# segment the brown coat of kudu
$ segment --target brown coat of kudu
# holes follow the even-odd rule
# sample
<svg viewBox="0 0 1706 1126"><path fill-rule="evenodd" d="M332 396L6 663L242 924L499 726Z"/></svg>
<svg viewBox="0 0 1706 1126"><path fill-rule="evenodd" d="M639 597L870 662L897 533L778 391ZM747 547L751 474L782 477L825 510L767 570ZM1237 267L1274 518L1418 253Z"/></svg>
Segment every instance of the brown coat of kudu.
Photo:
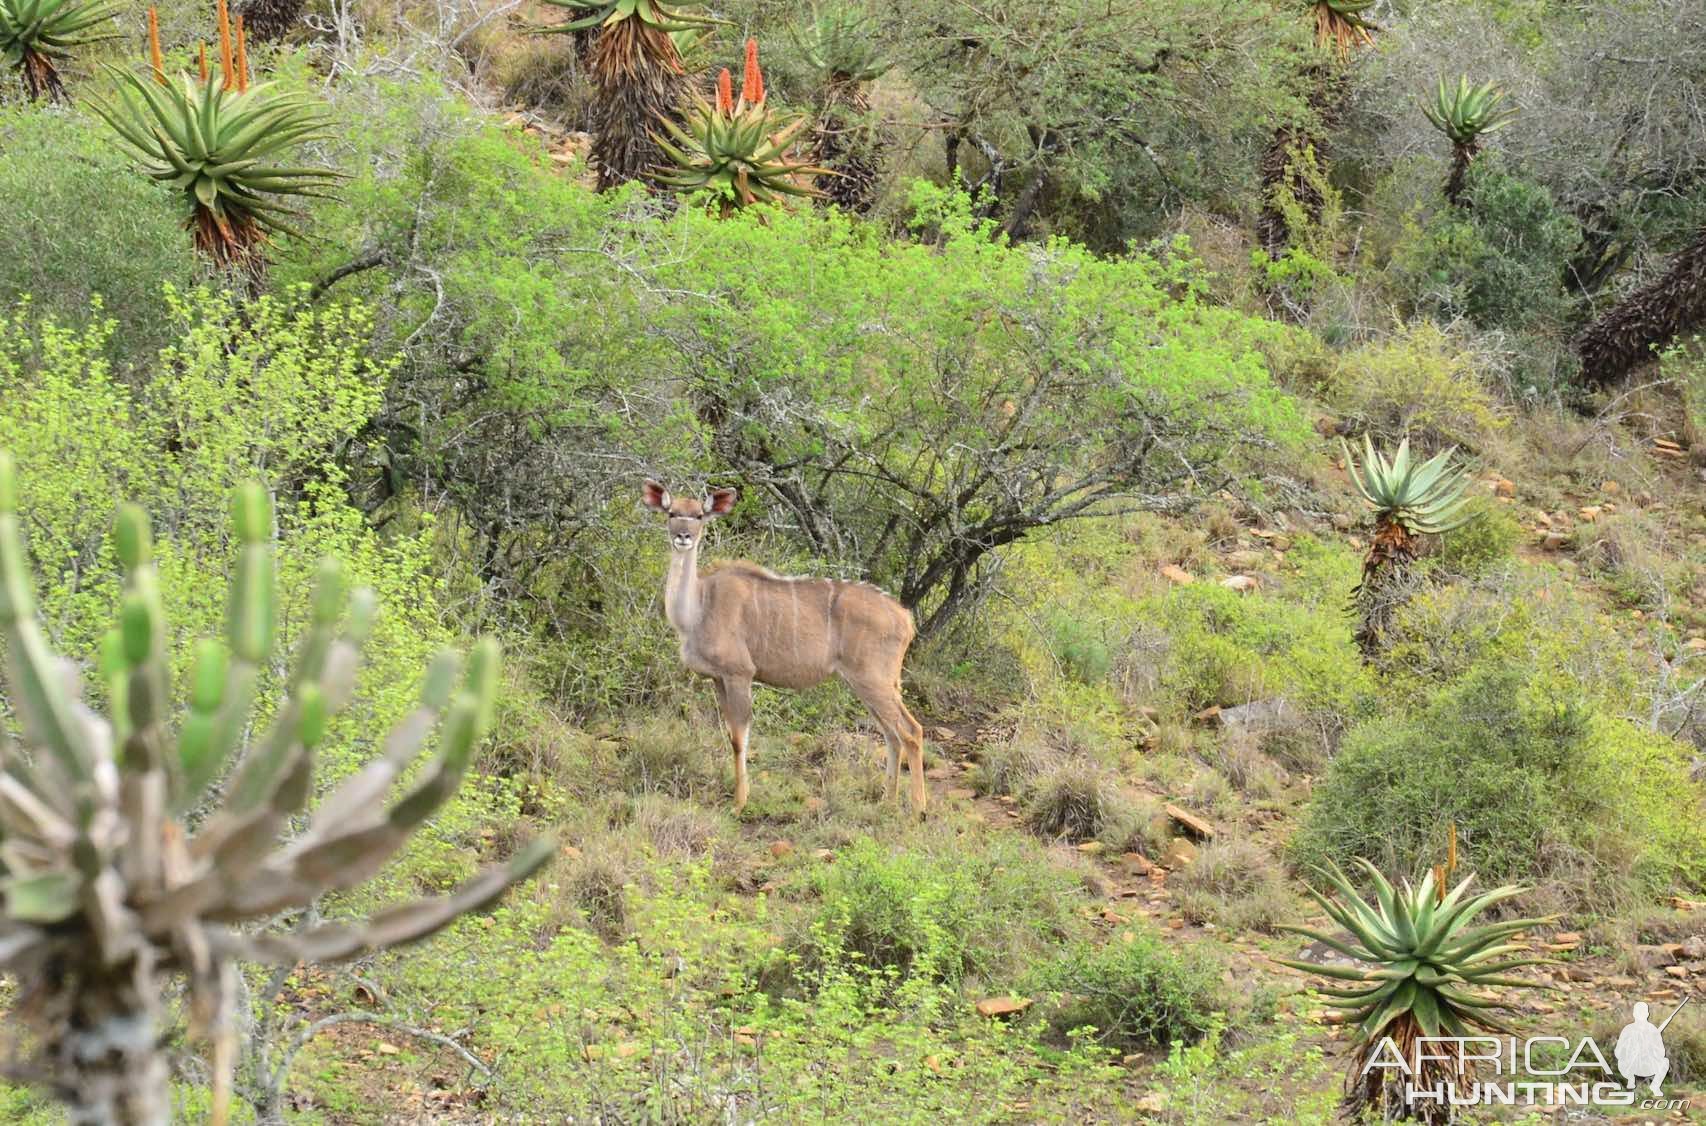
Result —
<svg viewBox="0 0 1706 1126"><path fill-rule="evenodd" d="M922 815L927 802L923 773L923 728L901 700L901 672L905 654L916 633L912 615L900 603L869 584L836 579L782 577L749 562L729 562L701 576L698 569L698 551L706 521L731 510L737 497L734 489L715 489L703 500L674 497L660 484L648 479L641 490L645 506L666 515L672 551L664 595L665 615L680 639L680 658L689 669L712 679L735 757L735 809L743 807L748 797L746 758L754 682L792 690L806 689L838 674L873 713L888 746L886 792L891 801L898 793L900 752L905 751L911 774L910 795L913 808Z"/></svg>

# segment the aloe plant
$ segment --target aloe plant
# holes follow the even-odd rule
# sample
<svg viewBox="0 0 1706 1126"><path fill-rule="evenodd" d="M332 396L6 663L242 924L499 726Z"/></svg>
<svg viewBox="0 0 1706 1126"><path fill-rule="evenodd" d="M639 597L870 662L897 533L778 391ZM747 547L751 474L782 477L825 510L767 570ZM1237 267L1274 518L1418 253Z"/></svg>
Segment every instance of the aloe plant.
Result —
<svg viewBox="0 0 1706 1126"><path fill-rule="evenodd" d="M1347 445L1341 442L1347 469L1362 498L1375 510L1375 528L1356 594L1359 611L1357 638L1366 655L1376 653L1396 605L1406 596L1421 535L1442 534L1463 525L1471 516L1465 495L1470 480L1465 469L1452 461L1454 450L1446 450L1423 462L1412 457L1406 437L1389 461L1365 434L1361 467Z"/></svg>
<svg viewBox="0 0 1706 1126"><path fill-rule="evenodd" d="M831 174L829 170L790 156L792 144L808 122L805 118L778 119L768 107L756 40L748 39L741 95L735 98L730 71L723 67L718 78L715 104L699 99L682 124L666 123L669 135L655 138L661 150L675 165L657 176L659 183L682 192L710 191L724 217L756 203L776 203L787 197L814 197L823 194L811 185L812 177Z"/></svg>
<svg viewBox="0 0 1706 1126"><path fill-rule="evenodd" d="M1480 1033L1509 1031L1496 1015L1499 1002L1475 990L1490 988L1538 988L1539 982L1507 976L1512 970L1548 961L1525 956L1526 947L1507 941L1523 931L1552 921L1546 918L1524 918L1471 926L1480 913L1525 891L1512 884L1469 897L1472 873L1448 891L1431 870L1415 886L1406 880L1396 889L1371 863L1357 860L1374 889L1375 902L1366 902L1343 871L1333 864L1319 873L1337 894L1331 898L1310 887L1309 894L1343 933L1335 934L1293 924L1280 928L1309 938L1352 960L1352 965L1325 965L1278 958L1280 964L1329 978L1338 984L1320 991L1353 1030L1355 1048L1347 1078L1347 1109L1357 1114L1372 1104L1388 1117L1431 1117L1451 1110L1426 1100L1410 1107L1386 1078L1390 1069L1365 1067L1374 1052L1391 1062L1386 1039L1405 1061L1414 1061L1417 1037L1469 1037ZM1456 1060L1423 1060L1423 1074L1404 1077L1420 1090L1462 1080Z"/></svg>
<svg viewBox="0 0 1706 1126"><path fill-rule="evenodd" d="M1481 138L1508 125L1515 117L1515 112L1504 105L1505 93L1490 81L1474 87L1465 76L1460 76L1455 86L1439 78L1431 103L1423 103L1423 112L1431 124L1449 139L1453 146L1453 161L1445 192L1450 203L1461 204L1469 166L1481 150Z"/></svg>
<svg viewBox="0 0 1706 1126"><path fill-rule="evenodd" d="M333 169L282 164L281 156L297 144L324 136L328 119L321 104L308 95L281 91L269 84L250 85L246 45L240 21L234 38L225 0L219 0L220 74L184 75L169 81L162 66L155 19L150 8L150 45L153 61L148 77L115 68L116 96L92 101L92 107L115 131L120 146L138 160L145 174L179 193L196 249L218 266L257 276L263 267L262 247L271 234L297 233L290 224L297 212L284 201L324 195L342 175Z"/></svg>
<svg viewBox="0 0 1706 1126"><path fill-rule="evenodd" d="M431 663L417 709L390 734L381 753L309 812L315 756L353 690L358 651L377 609L372 591L348 593L341 565L330 559L320 565L306 629L271 721L248 739L258 687L272 666L277 628L270 503L258 484L241 488L232 506L238 551L224 642L201 641L190 664L184 710L175 722L167 637L147 517L133 505L119 510L112 539L126 575L117 626L104 638L97 673L108 705L102 715L86 703L79 667L52 652L39 625L24 553L14 463L0 451L0 624L7 694L20 722L21 747L0 734L0 969L15 977L21 993L13 1015L32 1024L40 1054L31 1070L67 1102L75 1123L165 1123L167 1070L158 1024L167 977L187 977L194 1022L215 1034L215 1118L229 1100L230 1018L236 962L339 961L424 938L537 870L556 850L548 836L444 896L385 911L364 921L325 923L286 934L265 931L265 923L374 876L457 787L491 722L500 659L496 642L482 639L466 662L446 651ZM439 750L401 794L386 799L436 728ZM300 835L283 835L306 818Z"/></svg>
<svg viewBox="0 0 1706 1126"><path fill-rule="evenodd" d="M123 8L116 0L0 0L0 60L18 72L29 99L63 100L66 91L56 65L70 57L74 50L118 36L108 27Z"/></svg>

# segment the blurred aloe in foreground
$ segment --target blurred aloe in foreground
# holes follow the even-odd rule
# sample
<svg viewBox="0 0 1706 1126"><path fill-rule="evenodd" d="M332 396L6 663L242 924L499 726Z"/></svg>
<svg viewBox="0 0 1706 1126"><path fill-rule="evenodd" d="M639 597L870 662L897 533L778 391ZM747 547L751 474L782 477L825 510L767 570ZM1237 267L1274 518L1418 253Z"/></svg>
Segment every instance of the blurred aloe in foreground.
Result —
<svg viewBox="0 0 1706 1126"><path fill-rule="evenodd" d="M320 565L309 621L270 723L249 735L258 684L272 660L276 626L271 504L259 485L241 489L233 503L239 551L224 644L204 640L193 653L182 721L172 723L170 665L147 516L132 505L119 511L113 539L126 576L118 627L105 637L98 671L110 706L104 717L85 704L77 666L51 651L38 624L20 529L14 465L0 450L0 638L4 638L6 701L15 712L24 745L14 746L0 727L0 970L15 976L20 991L13 1014L33 1028L38 1051L30 1072L67 1103L74 1123L165 1123L168 1072L157 1021L168 975L187 976L192 1021L215 1045L215 1121L228 1102L235 962L336 961L411 942L490 902L551 858L555 844L546 837L443 897L394 908L361 922L306 926L288 934L252 933L242 923L269 920L372 877L456 788L491 721L500 658L495 642L480 641L463 671L457 655L442 653L428 669L419 707L389 735L380 754L307 813L315 751L353 689L358 651L376 612L371 591L346 596L341 567L331 559ZM436 727L439 752L392 801L385 799ZM300 814L301 835L279 839Z"/></svg>

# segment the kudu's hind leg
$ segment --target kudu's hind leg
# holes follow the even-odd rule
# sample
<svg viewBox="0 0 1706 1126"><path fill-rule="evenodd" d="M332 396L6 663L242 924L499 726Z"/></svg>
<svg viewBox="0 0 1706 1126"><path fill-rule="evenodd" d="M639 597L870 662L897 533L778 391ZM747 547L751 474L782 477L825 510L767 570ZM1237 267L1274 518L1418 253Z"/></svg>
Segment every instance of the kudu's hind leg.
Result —
<svg viewBox="0 0 1706 1126"><path fill-rule="evenodd" d="M719 706L731 741L735 772L734 808L738 811L746 804L749 795L746 756L752 711L752 681L743 679L727 678L715 680Z"/></svg>
<svg viewBox="0 0 1706 1126"><path fill-rule="evenodd" d="M898 683L886 684L849 681L855 693L870 710L882 731L888 750L888 760L885 783L885 797L892 801L898 794L900 752L905 751L912 774L911 789L911 804L920 815L924 812L927 800L923 776L922 753L922 726L902 702Z"/></svg>

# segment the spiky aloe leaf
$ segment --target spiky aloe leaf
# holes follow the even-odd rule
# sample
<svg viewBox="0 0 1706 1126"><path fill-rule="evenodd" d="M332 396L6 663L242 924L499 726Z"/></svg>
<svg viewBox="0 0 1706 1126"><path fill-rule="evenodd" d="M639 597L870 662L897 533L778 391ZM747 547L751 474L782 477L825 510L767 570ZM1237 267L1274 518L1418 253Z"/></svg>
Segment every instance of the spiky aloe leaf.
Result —
<svg viewBox="0 0 1706 1126"><path fill-rule="evenodd" d="M1389 462L1366 435L1361 466L1347 445L1340 443L1352 481L1367 503L1375 509L1377 520L1395 522L1414 534L1439 534L1461 526L1471 518L1466 493L1469 483L1468 470L1451 462L1454 450L1448 449L1419 464L1413 462L1407 437Z"/></svg>
<svg viewBox="0 0 1706 1126"><path fill-rule="evenodd" d="M91 100L91 107L114 130L119 146L136 159L147 176L178 191L198 249L222 266L255 267L260 245L269 235L298 233L290 222L300 215L283 201L327 196L343 174L331 168L282 164L278 156L284 149L326 136L327 115L316 99L263 83L244 89L182 75L175 81L164 82L110 67L116 85L110 96Z"/></svg>
<svg viewBox="0 0 1706 1126"><path fill-rule="evenodd" d="M537 26L530 30L540 34L562 34L599 27L609 27L630 19L664 33L684 32L707 28L721 21L703 13L686 11L689 3L664 4L658 0L544 0L549 4L585 15L562 24Z"/></svg>
<svg viewBox="0 0 1706 1126"><path fill-rule="evenodd" d="M853 7L838 5L820 9L814 2L809 25L791 30L791 34L805 59L826 81L865 82L874 80L892 68L893 63L882 55L873 20L867 14Z"/></svg>
<svg viewBox="0 0 1706 1126"><path fill-rule="evenodd" d="M1395 1022L1411 1021L1427 1035L1439 1035L1441 1030L1496 1028L1496 1021L1489 1013L1498 1003L1468 991L1475 988L1540 987L1539 982L1502 976L1510 970L1549 961L1537 958L1489 960L1498 951L1517 949L1503 944L1503 939L1548 922L1551 918L1526 918L1475 927L1468 924L1478 913L1523 891L1514 885L1498 888L1471 899L1465 899L1473 874L1444 895L1431 870L1417 883L1394 886L1366 860L1357 863L1374 892L1374 902L1365 901L1344 871L1330 863L1316 873L1333 891L1332 897L1311 889L1311 893L1350 934L1336 937L1304 926L1284 925L1282 929L1325 944L1355 962L1349 966L1322 966L1294 960L1280 960L1283 965L1357 985L1326 990L1327 1002L1357 1028L1363 1050L1371 1050Z"/></svg>
<svg viewBox="0 0 1706 1126"><path fill-rule="evenodd" d="M811 177L834 173L788 156L789 147L807 122L804 118L778 122L764 106L740 106L725 111L700 98L680 124L666 121L669 136L653 136L675 167L658 172L658 182L685 193L709 191L729 210L760 203L778 203L785 197L814 197L822 194L808 182Z"/></svg>
<svg viewBox="0 0 1706 1126"><path fill-rule="evenodd" d="M64 88L55 64L69 58L75 50L105 40L117 38L119 33L108 26L124 9L119 0L0 0L0 61L18 72L30 98L63 98Z"/></svg>
<svg viewBox="0 0 1706 1126"><path fill-rule="evenodd" d="M1434 127L1447 135L1455 145L1471 145L1483 136L1506 126L1515 118L1515 111L1503 106L1506 94L1492 81L1473 87L1467 76L1460 76L1455 86L1442 77L1438 80L1432 101L1423 104L1423 113Z"/></svg>

